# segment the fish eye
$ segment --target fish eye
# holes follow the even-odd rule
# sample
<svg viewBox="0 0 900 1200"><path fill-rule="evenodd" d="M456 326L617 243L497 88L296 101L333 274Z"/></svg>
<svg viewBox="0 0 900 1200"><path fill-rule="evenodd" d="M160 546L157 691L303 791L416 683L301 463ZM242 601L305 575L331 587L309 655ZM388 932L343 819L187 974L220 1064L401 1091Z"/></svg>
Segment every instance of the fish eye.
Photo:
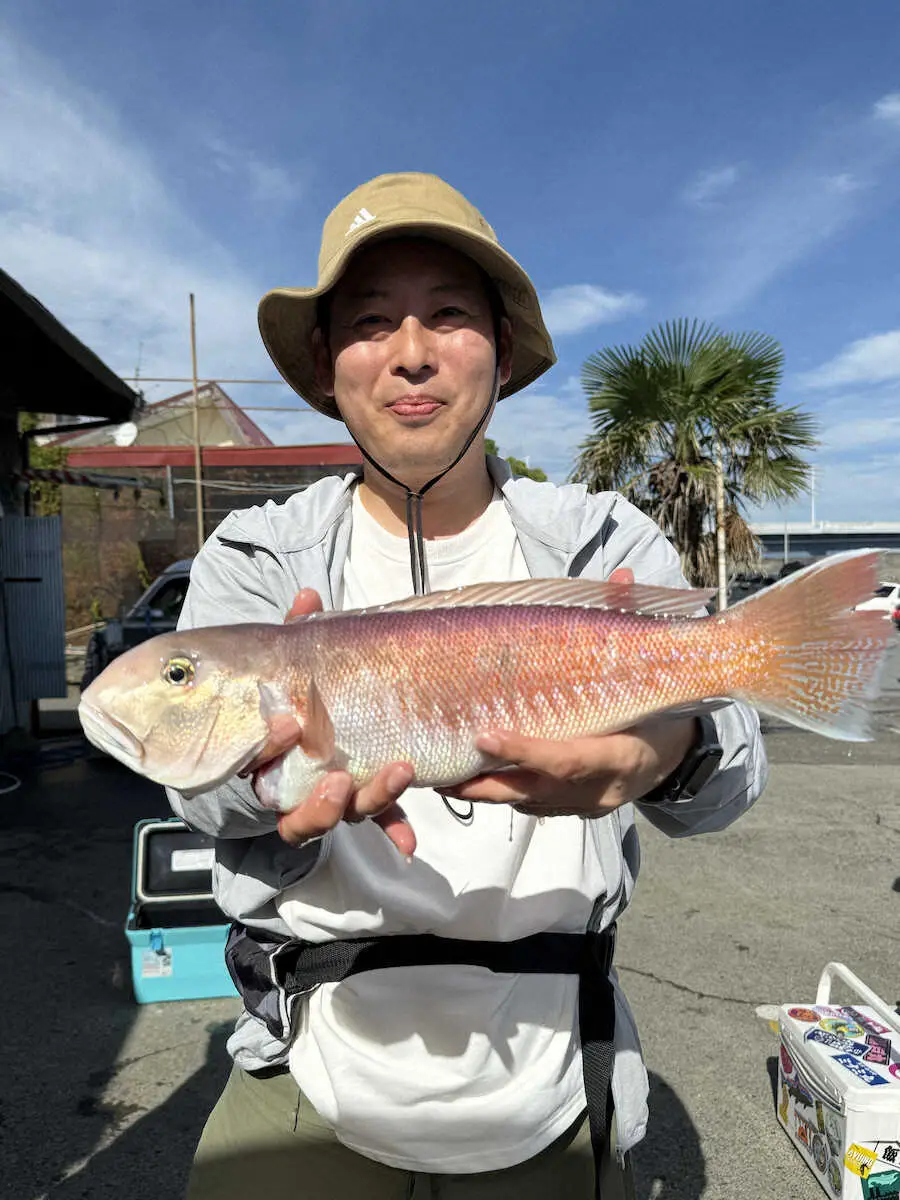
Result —
<svg viewBox="0 0 900 1200"><path fill-rule="evenodd" d="M193 681L195 674L195 668L190 659L182 657L173 657L163 664L162 676L165 681L176 686L185 686Z"/></svg>

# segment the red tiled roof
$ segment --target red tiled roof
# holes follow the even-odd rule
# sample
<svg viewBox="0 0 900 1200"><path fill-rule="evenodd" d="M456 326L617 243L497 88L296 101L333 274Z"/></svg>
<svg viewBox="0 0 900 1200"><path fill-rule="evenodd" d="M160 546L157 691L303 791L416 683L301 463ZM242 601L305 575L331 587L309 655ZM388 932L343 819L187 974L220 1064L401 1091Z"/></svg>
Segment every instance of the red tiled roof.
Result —
<svg viewBox="0 0 900 1200"><path fill-rule="evenodd" d="M207 466L249 467L254 466L350 466L362 463L362 456L354 443L282 446L271 445L261 446L202 447L202 463ZM73 468L88 468L129 469L193 466L194 452L191 446L107 446L76 448L69 451L67 462Z"/></svg>

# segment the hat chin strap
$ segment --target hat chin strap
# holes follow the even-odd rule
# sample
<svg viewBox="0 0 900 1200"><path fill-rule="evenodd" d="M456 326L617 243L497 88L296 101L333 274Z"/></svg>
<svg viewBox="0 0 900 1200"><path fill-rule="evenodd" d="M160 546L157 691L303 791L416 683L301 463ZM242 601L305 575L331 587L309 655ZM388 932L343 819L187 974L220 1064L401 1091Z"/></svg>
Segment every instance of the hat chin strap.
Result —
<svg viewBox="0 0 900 1200"><path fill-rule="evenodd" d="M480 418L452 462L417 490L412 489L394 476L369 453L345 421L349 433L366 461L390 482L402 489L406 495L406 522L408 535L412 583L415 595L424 595L428 589L422 520L422 503L424 496L462 460L488 419L498 398L500 386L500 366L498 357L496 362L490 397Z"/></svg>
<svg viewBox="0 0 900 1200"><path fill-rule="evenodd" d="M452 462L416 491L398 479L374 459L345 422L348 431L366 461L390 482L404 490L406 494L406 520L409 544L411 575L415 595L423 595L428 590L422 521L422 501L427 492L450 472L462 459L485 424L499 396L500 382L500 364L498 355L495 362L495 368L490 397L480 418ZM442 796L443 805L459 823L469 826L474 822L474 803L470 801L463 802L467 806L462 812L455 808L448 797Z"/></svg>

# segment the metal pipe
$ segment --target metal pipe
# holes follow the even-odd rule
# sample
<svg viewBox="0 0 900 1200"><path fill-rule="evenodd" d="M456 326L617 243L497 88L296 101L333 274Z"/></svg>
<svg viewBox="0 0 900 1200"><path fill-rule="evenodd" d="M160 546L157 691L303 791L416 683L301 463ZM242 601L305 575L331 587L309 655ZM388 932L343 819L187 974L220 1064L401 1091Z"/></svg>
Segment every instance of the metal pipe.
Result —
<svg viewBox="0 0 900 1200"><path fill-rule="evenodd" d="M197 551L201 549L205 540L203 505L202 472L202 456L200 440L199 409L196 339L195 307L194 294L190 292L190 326L193 396L193 431L195 488L197 512Z"/></svg>
<svg viewBox="0 0 900 1200"><path fill-rule="evenodd" d="M166 464L165 469L166 486L169 518L174 521L175 515L173 476L172 468L170 464Z"/></svg>
<svg viewBox="0 0 900 1200"><path fill-rule="evenodd" d="M69 423L51 426L37 427L20 433L23 469L28 470L30 466L30 443L35 437L44 436L52 437L59 433L78 432L85 432L90 430L120 425L120 421L105 418L94 421Z"/></svg>

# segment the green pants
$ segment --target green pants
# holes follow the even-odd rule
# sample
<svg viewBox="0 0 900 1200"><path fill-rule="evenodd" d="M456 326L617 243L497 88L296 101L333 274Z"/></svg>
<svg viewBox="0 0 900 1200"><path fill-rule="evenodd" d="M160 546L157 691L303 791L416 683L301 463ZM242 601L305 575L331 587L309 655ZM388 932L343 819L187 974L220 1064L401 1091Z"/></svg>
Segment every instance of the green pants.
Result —
<svg viewBox="0 0 900 1200"><path fill-rule="evenodd" d="M235 1067L223 1092L207 1122L196 1153L188 1185L187 1200L247 1200L255 1196L265 1200L500 1200L594 1200L594 1163L586 1118L578 1120L562 1137L529 1160L508 1169L470 1174L429 1174L396 1169L371 1160L343 1146L287 1073L259 1078ZM635 1200L630 1162L622 1171L613 1155L604 1157L601 1178L603 1200ZM609 1142L614 1145L614 1127Z"/></svg>

